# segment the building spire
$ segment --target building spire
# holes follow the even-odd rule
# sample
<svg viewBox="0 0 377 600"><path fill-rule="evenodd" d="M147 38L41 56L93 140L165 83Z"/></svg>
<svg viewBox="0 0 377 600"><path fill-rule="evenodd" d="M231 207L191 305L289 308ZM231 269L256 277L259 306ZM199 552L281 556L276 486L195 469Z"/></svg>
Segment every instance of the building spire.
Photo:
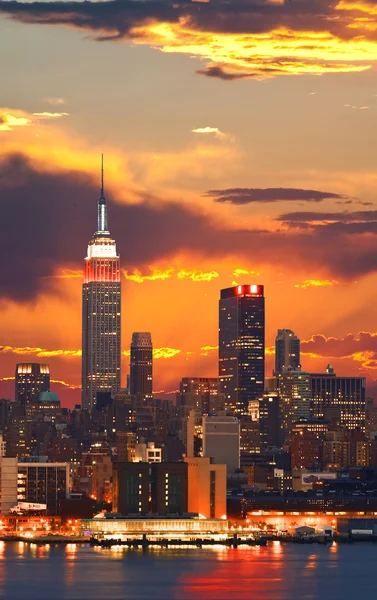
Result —
<svg viewBox="0 0 377 600"><path fill-rule="evenodd" d="M101 158L101 187L100 196L98 201L97 218L97 235L109 235L108 225L107 218L107 206L106 199L104 193L104 155L102 151Z"/></svg>
<svg viewBox="0 0 377 600"><path fill-rule="evenodd" d="M101 156L101 192L100 196L101 198L104 197L104 154L102 151Z"/></svg>

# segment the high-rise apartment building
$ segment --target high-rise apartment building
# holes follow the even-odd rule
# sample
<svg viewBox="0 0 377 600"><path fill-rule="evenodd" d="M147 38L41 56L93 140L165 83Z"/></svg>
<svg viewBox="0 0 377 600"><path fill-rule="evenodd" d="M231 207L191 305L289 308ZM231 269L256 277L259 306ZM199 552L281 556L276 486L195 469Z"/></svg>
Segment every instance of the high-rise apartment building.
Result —
<svg viewBox="0 0 377 600"><path fill-rule="evenodd" d="M50 389L50 376L49 365L36 363L21 363L16 365L15 380L15 401L23 404L27 404L38 401L41 392L48 392Z"/></svg>
<svg viewBox="0 0 377 600"><path fill-rule="evenodd" d="M103 156L102 159L102 181L100 197L98 201L97 220L97 230L89 243L85 265L82 301L82 407L90 409L95 405L97 391L110 390L114 392L119 391L121 378L121 297L120 260L117 252L115 240L110 236L107 219L107 205L104 193L103 174Z"/></svg>
<svg viewBox="0 0 377 600"><path fill-rule="evenodd" d="M130 350L130 377L129 381L131 397L135 400L137 404L141 406L150 404L153 397L152 390L153 349L151 335L149 332L133 332Z"/></svg>
<svg viewBox="0 0 377 600"><path fill-rule="evenodd" d="M225 396L225 405L233 414L239 416L248 414L248 404L250 400L256 400L263 394L264 388L265 350L265 312L264 289L262 285L241 285L221 290L219 306L219 376Z"/></svg>
<svg viewBox="0 0 377 600"><path fill-rule="evenodd" d="M310 375L311 397L311 407L313 418L318 419L324 419L330 421L334 425L340 425L345 427L349 430L354 430L358 428L365 432L366 406L366 379L363 377L337 377L331 365L328 365L325 373Z"/></svg>
<svg viewBox="0 0 377 600"><path fill-rule="evenodd" d="M277 374L282 372L284 368L290 368L294 370L300 367L300 340L294 333L294 332L288 329L279 329L275 341L275 373Z"/></svg>

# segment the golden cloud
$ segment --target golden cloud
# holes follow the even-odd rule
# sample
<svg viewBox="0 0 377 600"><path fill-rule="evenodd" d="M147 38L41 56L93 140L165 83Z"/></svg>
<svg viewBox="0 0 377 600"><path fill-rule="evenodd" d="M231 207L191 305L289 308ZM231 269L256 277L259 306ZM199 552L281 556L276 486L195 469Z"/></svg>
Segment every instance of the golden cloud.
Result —
<svg viewBox="0 0 377 600"><path fill-rule="evenodd" d="M124 277L128 280L138 283L142 283L146 281L164 281L172 278L173 277L181 280L185 279L189 279L195 282L209 281L219 277L219 273L215 271L204 272L201 270L181 269L177 271L175 268L171 267L169 269L163 270L156 268L151 268L152 274L150 275L142 275L141 271L135 268L132 274L125 270L123 270Z"/></svg>
<svg viewBox="0 0 377 600"><path fill-rule="evenodd" d="M21 111L14 111L10 112L6 109L0 109L0 131L12 131L16 127L24 127L30 125L32 121Z"/></svg>
<svg viewBox="0 0 377 600"><path fill-rule="evenodd" d="M53 118L51 119L58 118L65 116L69 116L69 113L63 112L64 113L54 112L55 113L49 112L36 112L32 114L34 115L33 116L43 119L46 119Z"/></svg>
<svg viewBox="0 0 377 600"><path fill-rule="evenodd" d="M17 347L7 345L9 346L0 346L0 354L8 353L12 353L18 355L35 355L40 358L45 357L63 356L66 357L80 357L82 353L81 350L65 350L61 349L55 350L48 350L44 348L27 346L23 347Z"/></svg>
<svg viewBox="0 0 377 600"><path fill-rule="evenodd" d="M77 389L81 389L81 385L77 385L68 383L62 380L52 379L50 379L50 383L53 383L61 385L64 387L75 390ZM0 378L0 381L14 381L16 377L12 376L8 376L10 377L4 377Z"/></svg>
<svg viewBox="0 0 377 600"><path fill-rule="evenodd" d="M337 285L339 284L339 282L335 280L316 280L308 279L310 280L305 280L303 283L294 285L295 288L301 288L305 289L309 287L327 287Z"/></svg>

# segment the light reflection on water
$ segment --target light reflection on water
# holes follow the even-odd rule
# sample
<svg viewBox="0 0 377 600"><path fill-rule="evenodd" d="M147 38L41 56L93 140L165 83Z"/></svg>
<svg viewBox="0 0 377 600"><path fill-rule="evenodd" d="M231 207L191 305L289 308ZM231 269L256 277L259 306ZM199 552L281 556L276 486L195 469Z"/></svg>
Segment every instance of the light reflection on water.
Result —
<svg viewBox="0 0 377 600"><path fill-rule="evenodd" d="M361 598L376 597L377 589L374 572L377 556L377 545L363 544L328 546L284 544L271 544L266 547L242 547L237 549L218 547L200 549L130 549L124 548L104 549L72 544L61 546L52 544L44 546L22 543L0 543L0 597L9 600L24 600L34 598L41 600L103 600L107 598L129 600L291 600L296 597L305 600L354 600L357 596Z"/></svg>

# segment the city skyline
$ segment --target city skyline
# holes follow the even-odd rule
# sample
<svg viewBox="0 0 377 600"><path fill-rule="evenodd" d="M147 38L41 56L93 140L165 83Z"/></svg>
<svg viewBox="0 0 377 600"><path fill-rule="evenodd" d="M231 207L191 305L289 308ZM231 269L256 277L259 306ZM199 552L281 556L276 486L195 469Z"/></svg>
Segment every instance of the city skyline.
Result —
<svg viewBox="0 0 377 600"><path fill-rule="evenodd" d="M266 297L266 375L274 369L274 341L278 328L290 328L302 339L301 362L306 371L321 372L331 362L339 375L366 376L368 394L377 394L376 222L377 156L374 139L377 105L375 83L376 55L372 29L377 19L372 3L330 2L239 2L230 15L226 2L126 2L123 12L110 0L104 17L102 3L76 3L74 15L64 1L57 16L52 2L19 4L0 1L0 63L3 80L0 105L1 173L0 198L4 226L0 249L7 259L0 285L1 310L0 396L13 397L15 365L20 362L50 363L52 388L67 406L80 402L82 248L93 232L92 219L93 200L98 196L98 157L103 150L107 160L106 192L111 210L111 230L122 258L121 278L123 286L122 371L125 376L129 359L128 341L133 331L151 331L154 344L154 392L173 397L182 376L212 377L217 375L217 301L219 290L238 284L264 285ZM259 43L262 35L266 69L248 55L249 72L242 57ZM308 59L309 46L314 48L316 62Z"/></svg>

